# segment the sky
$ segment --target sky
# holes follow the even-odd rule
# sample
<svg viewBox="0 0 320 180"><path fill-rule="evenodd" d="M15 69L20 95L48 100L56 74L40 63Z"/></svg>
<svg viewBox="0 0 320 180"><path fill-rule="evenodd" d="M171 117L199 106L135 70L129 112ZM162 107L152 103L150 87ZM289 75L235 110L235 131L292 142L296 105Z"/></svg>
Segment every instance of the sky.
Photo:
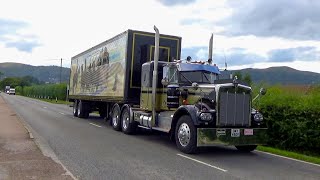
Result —
<svg viewBox="0 0 320 180"><path fill-rule="evenodd" d="M214 34L213 43L213 60L221 69L225 68L226 61L229 69L256 68L265 68L273 66L288 66L300 70L316 72L320 73L320 0L279 0L275 1L257 0L123 0L110 1L106 0L83 0L79 1L73 0L30 0L26 1L16 0L0 0L0 62L16 62L34 65L60 65L60 59L63 58L63 66L70 67L70 61L72 57L128 29L152 32L155 24L162 34L176 35L182 37L182 60L191 55L193 60L207 60L209 39L212 33Z"/></svg>

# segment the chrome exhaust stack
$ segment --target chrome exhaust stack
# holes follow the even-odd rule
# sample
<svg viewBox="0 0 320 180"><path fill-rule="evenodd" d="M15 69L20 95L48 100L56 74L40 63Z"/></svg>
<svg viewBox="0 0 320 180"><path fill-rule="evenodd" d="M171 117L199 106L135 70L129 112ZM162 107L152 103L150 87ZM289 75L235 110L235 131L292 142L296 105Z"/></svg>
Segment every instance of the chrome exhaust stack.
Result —
<svg viewBox="0 0 320 180"><path fill-rule="evenodd" d="M154 25L155 35L155 42L154 59L154 68L153 72L152 89L152 119L151 126L153 126L155 125L156 111L156 92L158 69L159 50L159 42L160 36L158 28L155 26Z"/></svg>
<svg viewBox="0 0 320 180"><path fill-rule="evenodd" d="M213 50L213 34L212 34L210 39L209 42L209 49L208 60L208 64L212 64L212 60L213 56L212 58L213 54L212 56Z"/></svg>

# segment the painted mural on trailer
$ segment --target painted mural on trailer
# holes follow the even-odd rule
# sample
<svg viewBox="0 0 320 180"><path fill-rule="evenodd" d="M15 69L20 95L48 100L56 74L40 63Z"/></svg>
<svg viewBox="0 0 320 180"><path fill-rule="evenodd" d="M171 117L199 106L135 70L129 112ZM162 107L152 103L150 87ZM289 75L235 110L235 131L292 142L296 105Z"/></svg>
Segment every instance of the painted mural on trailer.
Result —
<svg viewBox="0 0 320 180"><path fill-rule="evenodd" d="M127 34L125 34L116 39L111 42L106 43L100 46L81 56L72 59L71 65L70 88L70 95L81 95L100 96L104 96L123 97L124 93L125 59L127 43Z"/></svg>

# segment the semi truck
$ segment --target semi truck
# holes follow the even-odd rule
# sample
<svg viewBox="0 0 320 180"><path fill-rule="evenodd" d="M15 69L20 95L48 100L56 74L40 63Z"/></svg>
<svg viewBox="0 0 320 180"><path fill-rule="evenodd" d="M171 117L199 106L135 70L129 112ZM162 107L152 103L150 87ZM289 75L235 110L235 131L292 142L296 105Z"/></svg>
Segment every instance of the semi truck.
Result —
<svg viewBox="0 0 320 180"><path fill-rule="evenodd" d="M9 86L5 86L5 91L4 92L8 94L9 94L10 90L11 87Z"/></svg>
<svg viewBox="0 0 320 180"><path fill-rule="evenodd" d="M208 61L192 61L190 57L186 60L181 60L181 37L161 34L155 25L155 33L128 30L81 53L71 58L71 71L69 88L69 99L73 104L73 115L80 118L87 118L92 111L99 112L100 116L109 120L114 130L121 131L126 134L134 134L138 127L168 133L175 142L179 150L185 153L196 153L199 147L205 146L226 145L233 146L242 151L252 151L260 144L264 144L266 140L266 133L267 129L261 113L252 108L252 88L235 77L231 79L219 79L220 70L212 61L212 36L210 40ZM264 89L259 92L264 95Z"/></svg>

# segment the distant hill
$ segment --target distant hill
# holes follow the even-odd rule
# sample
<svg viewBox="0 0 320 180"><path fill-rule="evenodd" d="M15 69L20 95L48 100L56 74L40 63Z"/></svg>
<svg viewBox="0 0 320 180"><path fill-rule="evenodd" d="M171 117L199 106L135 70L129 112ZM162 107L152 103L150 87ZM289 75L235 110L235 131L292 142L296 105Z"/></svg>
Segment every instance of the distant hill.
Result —
<svg viewBox="0 0 320 180"><path fill-rule="evenodd" d="M60 67L56 66L34 66L18 63L0 63L0 72L4 73L4 75L0 78L11 77L21 77L29 75L34 77L41 81L45 82L54 83L60 82ZM61 76L62 82L69 82L70 70L69 68L62 67Z"/></svg>
<svg viewBox="0 0 320 180"><path fill-rule="evenodd" d="M272 67L264 69L253 69L251 68L239 70L242 74L249 73L251 77L253 82L257 83L258 82L264 82L269 84L273 84L294 85L305 85L316 84L320 84L320 74L318 73L311 72L305 71L301 71L288 67L285 66L281 67Z"/></svg>
<svg viewBox="0 0 320 180"><path fill-rule="evenodd" d="M270 67L272 68L260 69L253 69L251 68L239 70L242 74L249 73L254 83L263 82L270 84L297 85L301 85L320 84L320 74L318 73L304 71L300 71L289 67ZM20 77L29 75L37 78L41 81L53 83L59 82L60 74L60 67L56 66L33 66L24 64L16 63L0 63L0 71L4 73L4 77ZM70 69L62 67L62 82L69 82Z"/></svg>

